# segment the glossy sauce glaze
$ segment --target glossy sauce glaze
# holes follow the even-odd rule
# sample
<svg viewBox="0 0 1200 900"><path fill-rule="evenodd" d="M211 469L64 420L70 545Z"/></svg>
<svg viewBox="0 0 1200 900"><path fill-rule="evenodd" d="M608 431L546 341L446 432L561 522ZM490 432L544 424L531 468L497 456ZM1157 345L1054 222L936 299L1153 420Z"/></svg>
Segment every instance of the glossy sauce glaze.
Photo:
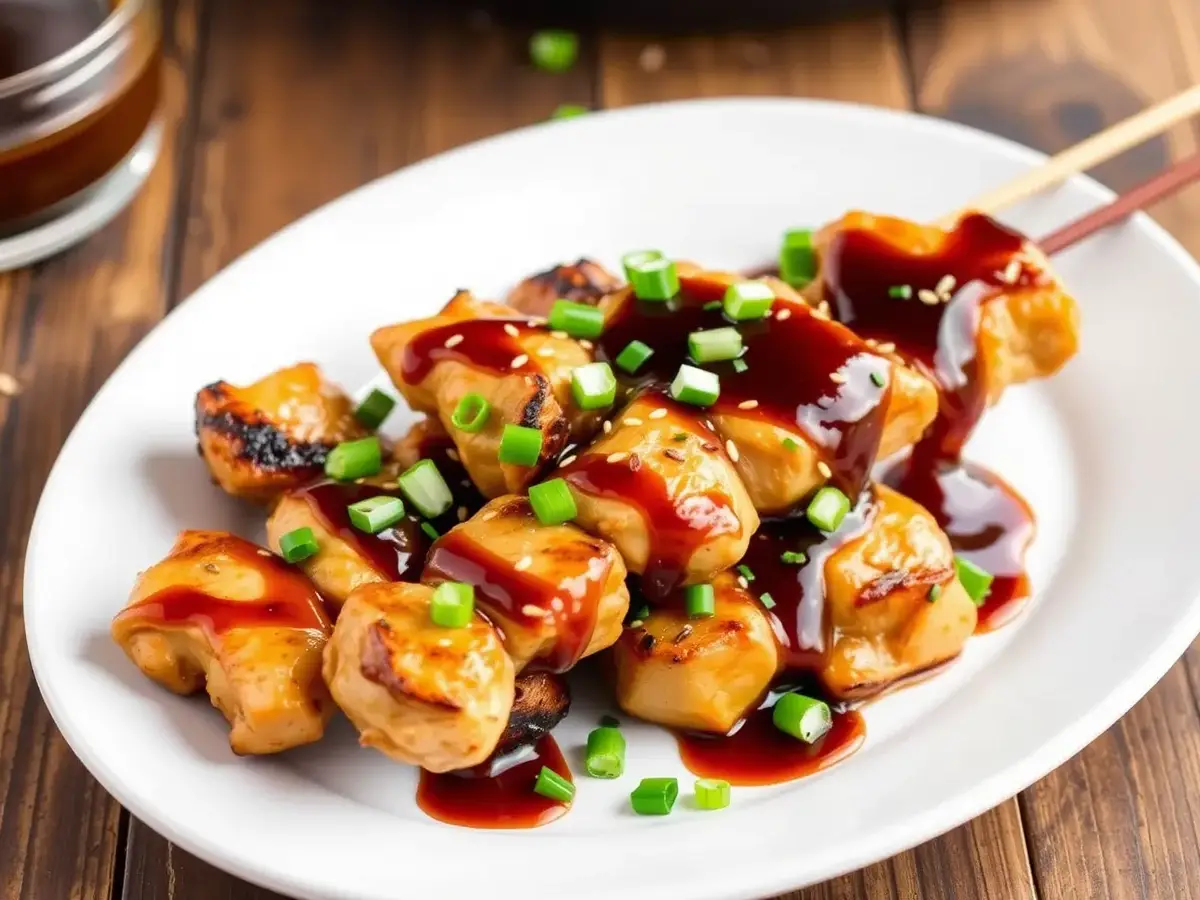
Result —
<svg viewBox="0 0 1200 900"><path fill-rule="evenodd" d="M538 329L522 317L489 317L456 321L423 331L405 345L401 374L408 384L420 384L438 362L449 360L461 362L477 369L499 375L506 375L516 372L540 372L536 359L529 358L521 343L521 337ZM513 366L513 362L522 356L526 359L520 366Z"/></svg>
<svg viewBox="0 0 1200 900"><path fill-rule="evenodd" d="M260 598L252 600L233 600L213 595L191 585L172 586L157 591L138 603L123 610L116 617L116 622L126 627L136 627L140 624L166 626L198 625L211 635L220 635L234 628L270 627L301 629L329 633L330 625L320 597L305 577L278 557L248 542L230 535L222 539L220 551L237 569L241 578L249 568L261 576L263 587ZM218 578L222 563L219 558L202 564L206 573Z"/></svg>
<svg viewBox="0 0 1200 900"><path fill-rule="evenodd" d="M539 739L535 746L522 748L509 757L488 761L475 768L454 772L435 774L422 770L416 797L419 808L432 818L448 824L484 829L525 829L547 824L567 813L569 807L533 792L537 776L544 765L571 782L570 770L554 739L548 735Z"/></svg>
<svg viewBox="0 0 1200 900"><path fill-rule="evenodd" d="M979 214L965 216L938 246L919 252L894 244L878 231L852 228L837 232L822 260L822 292L837 318L867 338L895 343L897 353L932 379L939 389L939 415L910 456L886 475L886 483L926 507L945 530L956 552L998 576L980 616L980 630L988 630L1010 617L1029 594L1023 559L1034 530L1033 514L1023 499L1003 480L981 466L962 462L962 450L988 404L986 373L982 371L979 344L981 306L1003 290L1045 284L1049 277L1025 255L1026 238ZM890 287L906 286L912 297L900 300L889 295ZM928 292L949 296L949 302L921 302Z"/></svg>
<svg viewBox="0 0 1200 900"><path fill-rule="evenodd" d="M684 767L699 777L724 779L734 786L754 786L778 784L816 773L837 763L854 753L865 740L865 722L857 711L835 709L831 730L813 744L807 744L776 728L772 721L772 708L780 693L772 691L759 708L742 721L729 736L716 736L677 731L676 737Z"/></svg>

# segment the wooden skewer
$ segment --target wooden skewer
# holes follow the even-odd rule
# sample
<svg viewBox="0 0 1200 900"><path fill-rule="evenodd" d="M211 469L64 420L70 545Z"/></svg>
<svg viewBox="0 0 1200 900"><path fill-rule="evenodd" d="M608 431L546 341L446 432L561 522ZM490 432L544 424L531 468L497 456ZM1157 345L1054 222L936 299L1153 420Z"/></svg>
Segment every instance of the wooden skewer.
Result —
<svg viewBox="0 0 1200 900"><path fill-rule="evenodd" d="M1052 157L1043 165L974 199L964 207L938 221L939 226L950 227L965 211L976 210L990 214L1060 183L1075 174L1089 170L1098 164L1135 146L1200 112L1200 85L1196 85L1109 128Z"/></svg>
<svg viewBox="0 0 1200 900"><path fill-rule="evenodd" d="M1175 164L1125 193L1106 205L1090 212L1036 242L1047 255L1059 252L1088 237L1094 233L1161 199L1200 178L1200 152Z"/></svg>

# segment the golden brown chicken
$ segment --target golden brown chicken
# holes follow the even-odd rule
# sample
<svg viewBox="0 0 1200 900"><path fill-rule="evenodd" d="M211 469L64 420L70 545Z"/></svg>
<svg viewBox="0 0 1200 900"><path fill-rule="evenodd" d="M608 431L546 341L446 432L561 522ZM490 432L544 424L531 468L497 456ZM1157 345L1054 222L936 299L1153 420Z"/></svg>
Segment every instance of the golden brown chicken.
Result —
<svg viewBox="0 0 1200 900"><path fill-rule="evenodd" d="M340 442L362 438L368 433L355 418L353 403L339 388L327 381L314 363L301 363L275 372L246 387L239 387L220 380L198 391L195 406L195 422L199 449L215 481L229 494L265 503L321 474L327 453Z"/></svg>
<svg viewBox="0 0 1200 900"><path fill-rule="evenodd" d="M570 400L572 369L591 361L591 355L578 341L529 323L528 318L503 305L479 301L462 291L437 316L378 329L370 338L378 359L413 409L435 415L453 439L462 462L477 487L487 498L522 490L538 479L541 469L560 452L571 436L578 440L589 436L600 419L600 412L579 410ZM541 431L542 443L538 460L533 466L499 462L499 448L505 425L517 425ZM491 408L481 428L474 432L455 427L452 418L459 401L470 394L479 394Z"/></svg>
<svg viewBox="0 0 1200 900"><path fill-rule="evenodd" d="M320 675L321 655L332 629L317 593L302 575L266 551L226 532L182 531L167 558L140 574L128 604L112 621L112 636L144 674L176 693L189 694L204 690L231 725L230 745L237 754L267 754L319 740L334 708Z"/></svg>
<svg viewBox="0 0 1200 900"><path fill-rule="evenodd" d="M595 306L605 295L619 288L620 281L600 265L586 258L581 258L572 264L561 264L528 277L513 288L506 299L508 305L522 313L537 316L547 317L556 299L564 299Z"/></svg>
<svg viewBox="0 0 1200 900"><path fill-rule="evenodd" d="M478 614L463 628L440 627L431 620L430 603L434 589L424 584L367 584L352 592L343 606L324 656L324 677L335 700L360 733L360 742L398 761L418 765L434 773L478 765L490 755L505 730L514 698L514 667L494 627Z"/></svg>
<svg viewBox="0 0 1200 900"><path fill-rule="evenodd" d="M610 646L618 638L629 603L624 560L613 546L571 524L541 525L525 497L507 496L492 501L475 515L440 538L432 547L422 579L427 583L450 581L474 584L478 608L497 626L518 671L535 660L552 671L566 671L580 659Z"/></svg>

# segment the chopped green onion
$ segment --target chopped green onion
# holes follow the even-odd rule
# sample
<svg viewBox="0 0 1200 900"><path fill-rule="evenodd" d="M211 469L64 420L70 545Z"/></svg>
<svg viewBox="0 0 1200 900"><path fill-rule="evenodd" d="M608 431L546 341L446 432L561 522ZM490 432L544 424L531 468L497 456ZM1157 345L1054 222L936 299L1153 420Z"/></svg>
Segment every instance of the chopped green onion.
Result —
<svg viewBox="0 0 1200 900"><path fill-rule="evenodd" d="M582 116L588 114L591 110L587 107L577 104L561 104L551 113L551 119L555 120L566 119Z"/></svg>
<svg viewBox="0 0 1200 900"><path fill-rule="evenodd" d="M653 355L654 351L646 344L637 340L633 340L618 355L615 361L616 365L624 371L630 374L635 374L640 367Z"/></svg>
<svg viewBox="0 0 1200 900"><path fill-rule="evenodd" d="M827 485L818 490L806 510L806 515L809 521L818 528L827 532L835 532L850 509L850 499L841 491L835 487Z"/></svg>
<svg viewBox="0 0 1200 900"><path fill-rule="evenodd" d="M599 720L600 726L605 727L616 728L620 727L620 721L613 716L605 714L601 716Z"/></svg>
<svg viewBox="0 0 1200 900"><path fill-rule="evenodd" d="M772 596L769 592L764 592L760 595L759 599L761 603L766 609L770 609L774 608L776 604Z"/></svg>
<svg viewBox="0 0 1200 900"><path fill-rule="evenodd" d="M884 377L879 371L872 371L870 374L870 379L875 386L879 387L883 387L886 382Z"/></svg>
<svg viewBox="0 0 1200 900"><path fill-rule="evenodd" d="M928 596L928 602L932 603L937 601L941 597L943 590L942 586L939 584L935 584L930 589Z"/></svg>
<svg viewBox="0 0 1200 900"><path fill-rule="evenodd" d="M888 292L889 297L896 299L911 299L913 292L911 285L897 285L889 287Z"/></svg>
<svg viewBox="0 0 1200 900"><path fill-rule="evenodd" d="M976 606L981 606L988 596L994 576L972 562L960 556L956 556L954 560L957 576L969 596Z"/></svg>
<svg viewBox="0 0 1200 900"><path fill-rule="evenodd" d="M565 805L570 805L574 798L576 789L574 784L548 767L543 766L539 772L534 787L534 792L540 795Z"/></svg>
<svg viewBox="0 0 1200 900"><path fill-rule="evenodd" d="M448 628L463 628L471 622L474 614L474 585L456 582L443 582L436 587L431 598L430 609L431 619L435 625Z"/></svg>
<svg viewBox="0 0 1200 900"><path fill-rule="evenodd" d="M405 514L404 504L399 498L383 495L368 498L349 505L347 509L351 524L360 531L370 534L376 534L398 522Z"/></svg>
<svg viewBox="0 0 1200 900"><path fill-rule="evenodd" d="M299 562L312 556L318 552L319 547L311 527L301 527L282 535L279 541L280 553L287 562L292 563Z"/></svg>
<svg viewBox="0 0 1200 900"><path fill-rule="evenodd" d="M604 313L597 307L559 298L553 305L547 322L552 330L562 331L575 338L592 338L600 336L604 329Z"/></svg>
<svg viewBox="0 0 1200 900"><path fill-rule="evenodd" d="M804 229L795 229L785 233L780 252L779 263L781 278L793 287L803 287L813 280L817 270L816 256L812 241L812 232Z"/></svg>
<svg viewBox="0 0 1200 900"><path fill-rule="evenodd" d="M607 362L593 362L575 368L572 372L572 395L577 406L582 410L592 410L610 407L615 401L617 385L615 377Z"/></svg>
<svg viewBox="0 0 1200 900"><path fill-rule="evenodd" d="M673 435L672 440L676 442L685 442L688 437L687 433L683 432L678 432Z"/></svg>
<svg viewBox="0 0 1200 900"><path fill-rule="evenodd" d="M628 282L632 283L634 278L633 271L636 267L664 258L663 252L656 250L641 250L627 253L622 256L622 265Z"/></svg>
<svg viewBox="0 0 1200 900"><path fill-rule="evenodd" d="M724 295L723 302L724 311L727 317L735 321L743 321L763 318L771 309L775 298L774 291L765 282L745 281L729 285Z"/></svg>
<svg viewBox="0 0 1200 900"><path fill-rule="evenodd" d="M749 367L743 358L739 357L732 361L732 366L735 372L739 374L743 373L748 370Z"/></svg>
<svg viewBox="0 0 1200 900"><path fill-rule="evenodd" d="M782 442L783 447L789 452L794 452L798 449L799 445L797 441L790 437L785 437Z"/></svg>
<svg viewBox="0 0 1200 900"><path fill-rule="evenodd" d="M669 300L679 292L680 286L676 266L674 262L664 258L659 258L628 266L629 280L638 299L661 301Z"/></svg>
<svg viewBox="0 0 1200 900"><path fill-rule="evenodd" d="M691 618L709 617L715 614L715 593L712 584L699 584L690 586L685 589L685 602L687 614Z"/></svg>
<svg viewBox="0 0 1200 900"><path fill-rule="evenodd" d="M566 482L561 478L556 478L537 485L531 486L528 493L530 504L539 522L545 525L560 525L573 519L577 513L576 504Z"/></svg>
<svg viewBox="0 0 1200 900"><path fill-rule="evenodd" d="M574 32L558 29L548 29L535 32L530 39L529 50L531 60L538 68L552 72L562 72L571 68L577 59L579 46L578 36Z"/></svg>
<svg viewBox="0 0 1200 900"><path fill-rule="evenodd" d="M821 700L797 693L788 693L780 697L772 711L772 723L780 730L810 744L824 736L832 726L832 713L828 704Z"/></svg>
<svg viewBox="0 0 1200 900"><path fill-rule="evenodd" d="M639 815L666 815L670 813L678 796L678 782L676 778L644 778L630 794L632 810Z"/></svg>
<svg viewBox="0 0 1200 900"><path fill-rule="evenodd" d="M428 458L419 461L398 477L399 488L422 516L432 518L442 514L453 505L453 496L450 489L434 462Z"/></svg>
<svg viewBox="0 0 1200 900"><path fill-rule="evenodd" d="M669 389L670 396L677 401L701 407L711 406L718 399L720 392L718 376L714 373L685 364L681 366Z"/></svg>
<svg viewBox="0 0 1200 900"><path fill-rule="evenodd" d="M456 429L470 433L479 433L487 423L491 409L490 403L479 393L472 392L463 396L459 401L451 417L451 422Z"/></svg>
<svg viewBox="0 0 1200 900"><path fill-rule="evenodd" d="M524 466L535 466L540 458L544 434L538 429L509 424L505 424L497 457L501 463Z"/></svg>
<svg viewBox="0 0 1200 900"><path fill-rule="evenodd" d="M381 446L378 437L372 436L367 438L340 443L328 453L325 463L325 472L329 477L342 481L348 481L377 474L381 470L382 456Z"/></svg>
<svg viewBox="0 0 1200 900"><path fill-rule="evenodd" d="M720 810L729 806L731 797L731 787L728 781L717 779L710 779L702 778L695 781L695 798L696 806L702 810Z"/></svg>
<svg viewBox="0 0 1200 900"><path fill-rule="evenodd" d="M755 576L752 570L746 564L739 564L736 568L740 575L742 575L749 582L755 581Z"/></svg>
<svg viewBox="0 0 1200 900"><path fill-rule="evenodd" d="M420 526L423 533L431 539L435 541L439 539L440 535L436 528L429 521L421 521Z"/></svg>
<svg viewBox="0 0 1200 900"><path fill-rule="evenodd" d="M689 354L698 364L735 359L742 351L743 347L742 337L736 328L724 327L715 329L692 332L688 337Z"/></svg>
<svg viewBox="0 0 1200 900"><path fill-rule="evenodd" d="M705 303L701 308L705 311L714 311L722 308L723 304L722 301L714 300Z"/></svg>
<svg viewBox="0 0 1200 900"><path fill-rule="evenodd" d="M377 389L372 389L366 398L356 408L354 415L363 426L371 430L377 429L389 415L396 405L396 399Z"/></svg>
<svg viewBox="0 0 1200 900"><path fill-rule="evenodd" d="M651 613L648 605L644 604L630 613L629 618L632 620L637 620L646 618Z"/></svg>
<svg viewBox="0 0 1200 900"><path fill-rule="evenodd" d="M616 778L623 774L625 763L626 741L619 729L614 727L599 727L590 732L587 739L585 764L588 774L594 777L607 779Z"/></svg>
<svg viewBox="0 0 1200 900"><path fill-rule="evenodd" d="M790 551L786 551L782 553L780 558L783 563L794 565L802 565L807 562L808 558L806 554L802 552Z"/></svg>

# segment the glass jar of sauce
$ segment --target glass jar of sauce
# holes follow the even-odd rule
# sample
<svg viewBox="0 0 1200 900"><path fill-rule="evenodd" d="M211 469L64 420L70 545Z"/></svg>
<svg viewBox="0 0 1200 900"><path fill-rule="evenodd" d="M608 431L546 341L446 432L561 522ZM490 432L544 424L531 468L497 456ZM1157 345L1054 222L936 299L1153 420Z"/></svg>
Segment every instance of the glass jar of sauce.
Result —
<svg viewBox="0 0 1200 900"><path fill-rule="evenodd" d="M154 116L160 95L161 25L157 0L0 0L0 241L68 215L92 196L153 134L157 146ZM144 152L138 167L142 177L149 168ZM93 214L88 232L99 226ZM112 216L123 203L103 217Z"/></svg>

